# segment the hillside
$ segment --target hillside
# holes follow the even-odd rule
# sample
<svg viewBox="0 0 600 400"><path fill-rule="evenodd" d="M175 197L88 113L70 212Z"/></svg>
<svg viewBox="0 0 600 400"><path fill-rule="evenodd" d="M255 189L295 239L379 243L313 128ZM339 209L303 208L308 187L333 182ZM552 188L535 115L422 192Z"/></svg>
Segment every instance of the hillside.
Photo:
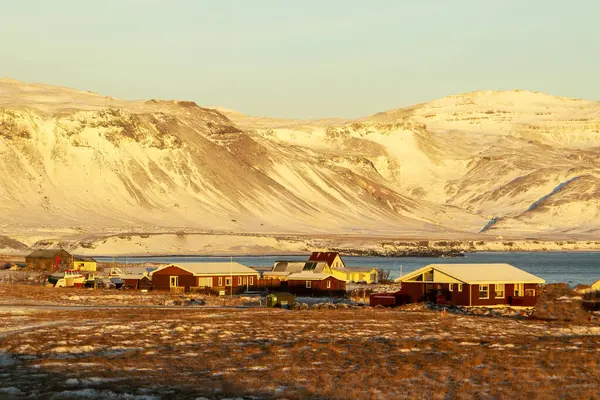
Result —
<svg viewBox="0 0 600 400"><path fill-rule="evenodd" d="M126 101L75 90L3 79L0 83L0 234L31 246L41 239L71 241L129 232L193 232L414 237L529 237L534 236L588 238L600 231L600 163L600 103L562 98L522 91L468 93L354 120L297 121L252 117L224 109L205 108L188 101Z"/></svg>

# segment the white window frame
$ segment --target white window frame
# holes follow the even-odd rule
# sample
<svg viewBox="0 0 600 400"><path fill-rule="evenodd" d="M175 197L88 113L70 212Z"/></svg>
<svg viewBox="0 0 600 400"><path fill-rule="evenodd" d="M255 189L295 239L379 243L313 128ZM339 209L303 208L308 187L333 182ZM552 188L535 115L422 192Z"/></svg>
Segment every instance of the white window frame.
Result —
<svg viewBox="0 0 600 400"><path fill-rule="evenodd" d="M505 298L505 284L494 284L494 288L495 296L493 296L497 299L501 299ZM499 286L500 287L502 288L501 293L502 291L502 295L500 296L498 296L499 289L498 291Z"/></svg>
<svg viewBox="0 0 600 400"><path fill-rule="evenodd" d="M536 293L536 290L534 289L525 289L524 292L526 293L524 293L526 297L535 297Z"/></svg>
<svg viewBox="0 0 600 400"><path fill-rule="evenodd" d="M223 277L218 277L218 286L223 286Z"/></svg>
<svg viewBox="0 0 600 400"><path fill-rule="evenodd" d="M329 279L327 282L327 287L328 289L331 288L331 282Z"/></svg>
<svg viewBox="0 0 600 400"><path fill-rule="evenodd" d="M449 292L453 292L453 285L451 282L449 285Z"/></svg>
<svg viewBox="0 0 600 400"><path fill-rule="evenodd" d="M458 292L462 292L463 290L463 285L464 284L460 283L458 285Z"/></svg>
<svg viewBox="0 0 600 400"><path fill-rule="evenodd" d="M230 277L225 277L225 286L232 286L232 278Z"/></svg>
<svg viewBox="0 0 600 400"><path fill-rule="evenodd" d="M169 287L178 287L178 276L170 276L169 279L169 283L170 283ZM176 283L174 284L173 285L173 280Z"/></svg>
<svg viewBox="0 0 600 400"><path fill-rule="evenodd" d="M312 286L312 282L308 280L307 282L306 280L306 288L311 288Z"/></svg>
<svg viewBox="0 0 600 400"><path fill-rule="evenodd" d="M252 285L254 285L254 276L250 276L249 280L249 284Z"/></svg>
<svg viewBox="0 0 600 400"><path fill-rule="evenodd" d="M238 278L238 286L241 286L242 284L242 278L240 275Z"/></svg>
<svg viewBox="0 0 600 400"><path fill-rule="evenodd" d="M524 297L524 284L522 283L515 283L514 286L514 294L513 292L514 297Z"/></svg>
<svg viewBox="0 0 600 400"><path fill-rule="evenodd" d="M478 290L479 295L479 299L489 299L489 284L479 284L478 286L479 292ZM481 294L484 290L483 290L485 287L486 297L482 297Z"/></svg>

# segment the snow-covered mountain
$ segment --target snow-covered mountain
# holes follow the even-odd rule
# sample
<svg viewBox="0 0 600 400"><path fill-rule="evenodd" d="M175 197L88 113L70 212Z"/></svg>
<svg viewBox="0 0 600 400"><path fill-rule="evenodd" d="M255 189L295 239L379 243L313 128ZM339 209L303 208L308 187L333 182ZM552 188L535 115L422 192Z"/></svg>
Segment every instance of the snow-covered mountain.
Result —
<svg viewBox="0 0 600 400"><path fill-rule="evenodd" d="M354 120L299 121L252 117L228 110L202 107L187 101L126 101L82 91L0 79L0 234L22 239L62 237L111 232L157 232L169 230L374 235L405 237L475 234L498 236L571 235L585 237L600 231L600 103L519 91L469 93Z"/></svg>

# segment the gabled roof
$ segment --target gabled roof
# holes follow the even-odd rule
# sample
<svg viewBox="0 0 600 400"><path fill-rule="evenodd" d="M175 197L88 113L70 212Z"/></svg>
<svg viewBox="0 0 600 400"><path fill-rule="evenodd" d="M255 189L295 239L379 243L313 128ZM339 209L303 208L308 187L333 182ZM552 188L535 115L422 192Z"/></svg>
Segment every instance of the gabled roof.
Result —
<svg viewBox="0 0 600 400"><path fill-rule="evenodd" d="M323 280L332 277L336 279L333 275L321 273L303 272L299 273L290 274L287 278L287 280Z"/></svg>
<svg viewBox="0 0 600 400"><path fill-rule="evenodd" d="M50 259L54 259L58 253L62 252L66 252L66 250L62 249L39 249L41 250L36 250L27 256L26 258L39 258Z"/></svg>
<svg viewBox="0 0 600 400"><path fill-rule="evenodd" d="M377 268L375 267L347 267L343 268L332 268L333 270L347 273L358 272L371 272L375 270L376 272Z"/></svg>
<svg viewBox="0 0 600 400"><path fill-rule="evenodd" d="M74 261L87 262L95 262L97 261L93 258L88 256L82 256L74 255Z"/></svg>
<svg viewBox="0 0 600 400"><path fill-rule="evenodd" d="M272 272L287 272L291 273L300 272L304 268L305 262L303 261L279 261L275 263Z"/></svg>
<svg viewBox="0 0 600 400"><path fill-rule="evenodd" d="M281 276L285 277L291 274L290 272L284 271L265 271L264 273L263 271L263 276Z"/></svg>
<svg viewBox="0 0 600 400"><path fill-rule="evenodd" d="M196 276L213 275L258 275L257 271L239 263L221 262L208 262L204 263L185 263L165 265L151 272L153 274L168 267L177 267L191 273Z"/></svg>
<svg viewBox="0 0 600 400"><path fill-rule="evenodd" d="M322 273L328 265L327 262L322 261L320 262L314 262L310 261L305 263L304 262L303 268L299 271L294 271L296 272L300 272L302 271L316 273Z"/></svg>
<svg viewBox="0 0 600 400"><path fill-rule="evenodd" d="M489 283L527 283L544 284L545 280L509 264L431 264L396 279L396 282L411 281L423 273L431 270L438 271L464 283L468 284Z"/></svg>
<svg viewBox="0 0 600 400"><path fill-rule="evenodd" d="M154 271L154 270L158 269L159 266L131 266L130 264L130 266L122 268L121 270L123 274L132 275L142 275L146 274L147 275Z"/></svg>
<svg viewBox="0 0 600 400"><path fill-rule="evenodd" d="M149 276L146 274L123 274L125 275L121 275L121 279L134 280L132 279L139 280L143 278L148 278L149 280Z"/></svg>
<svg viewBox="0 0 600 400"><path fill-rule="evenodd" d="M336 252L313 252L309 259L309 261L316 262L325 262L328 264L327 265L331 266L336 257L340 254Z"/></svg>

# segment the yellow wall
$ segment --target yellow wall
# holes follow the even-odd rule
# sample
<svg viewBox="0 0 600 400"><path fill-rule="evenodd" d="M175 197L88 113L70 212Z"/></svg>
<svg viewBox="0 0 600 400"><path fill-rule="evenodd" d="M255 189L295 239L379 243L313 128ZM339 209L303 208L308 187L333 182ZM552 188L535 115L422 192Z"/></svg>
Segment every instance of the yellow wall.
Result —
<svg viewBox="0 0 600 400"><path fill-rule="evenodd" d="M96 271L97 269L97 264L96 262L92 262L86 261L87 262L81 261L74 261L74 269L84 271Z"/></svg>
<svg viewBox="0 0 600 400"><path fill-rule="evenodd" d="M331 267L334 268L344 268L345 266L340 256L338 254L335 259L333 261Z"/></svg>
<svg viewBox="0 0 600 400"><path fill-rule="evenodd" d="M368 272L358 272L350 270L340 269L332 269L331 272L332 275L337 278L349 282L360 282L365 281L368 283L374 283L378 280L371 280L371 274L377 275L376 269Z"/></svg>

